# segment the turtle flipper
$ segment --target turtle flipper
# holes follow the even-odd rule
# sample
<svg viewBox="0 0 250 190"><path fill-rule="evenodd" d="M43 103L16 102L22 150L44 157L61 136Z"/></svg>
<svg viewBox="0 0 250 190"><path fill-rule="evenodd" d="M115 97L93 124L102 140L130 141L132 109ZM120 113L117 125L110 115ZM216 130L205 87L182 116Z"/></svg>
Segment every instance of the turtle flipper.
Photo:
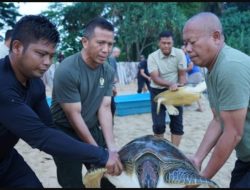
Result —
<svg viewBox="0 0 250 190"><path fill-rule="evenodd" d="M159 97L157 101L157 114L159 114L161 104L163 104L166 108L170 116L171 115L179 115L179 113L178 109L171 105L167 105L163 103L165 100L165 98L163 97Z"/></svg>
<svg viewBox="0 0 250 190"><path fill-rule="evenodd" d="M165 105L166 108L168 113L170 114L168 115L179 115L179 112L177 108L171 105Z"/></svg>
<svg viewBox="0 0 250 190"><path fill-rule="evenodd" d="M161 105L164 100L164 98L163 97L159 97L157 101L157 114L159 114L160 108Z"/></svg>
<svg viewBox="0 0 250 190"><path fill-rule="evenodd" d="M209 179L203 177L198 174L199 173L193 170L190 170L190 168L178 167L179 168L174 168L166 172L166 173L164 177L165 182L169 184L183 184L189 187L196 187L202 185L206 185L212 188L219 188L219 187L216 183Z"/></svg>
<svg viewBox="0 0 250 190"><path fill-rule="evenodd" d="M193 88L193 92L197 92L200 93L206 90L207 86L206 87L206 82L204 81L202 82L201 82L194 87Z"/></svg>
<svg viewBox="0 0 250 190"><path fill-rule="evenodd" d="M179 113L178 109L171 105L167 105L163 103L165 100L165 98L163 97L159 97L157 101L157 114L159 114L161 104L163 104L166 108L170 116L171 115L179 115Z"/></svg>
<svg viewBox="0 0 250 190"><path fill-rule="evenodd" d="M83 182L86 188L100 188L100 186L101 180L104 174L107 170L106 168L100 168L90 171L88 171L83 178Z"/></svg>

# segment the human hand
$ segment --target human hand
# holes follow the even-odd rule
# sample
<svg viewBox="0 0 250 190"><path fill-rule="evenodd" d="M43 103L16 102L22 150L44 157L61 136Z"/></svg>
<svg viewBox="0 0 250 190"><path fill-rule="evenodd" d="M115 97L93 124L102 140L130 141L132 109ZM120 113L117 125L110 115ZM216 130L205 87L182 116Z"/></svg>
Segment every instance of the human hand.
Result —
<svg viewBox="0 0 250 190"><path fill-rule="evenodd" d="M114 144L108 146L108 150L114 152L118 152L119 150L119 148Z"/></svg>
<svg viewBox="0 0 250 190"><path fill-rule="evenodd" d="M178 83L177 86L179 87L183 87L185 85L182 83Z"/></svg>
<svg viewBox="0 0 250 190"><path fill-rule="evenodd" d="M187 157L191 162L197 170L198 171L200 172L201 170L201 164L199 163L198 162L195 158L194 156L187 156ZM195 184L191 185L187 185L183 188L196 188L200 186L200 184Z"/></svg>
<svg viewBox="0 0 250 190"><path fill-rule="evenodd" d="M116 176L121 174L123 169L123 168L122 164L119 158L119 154L117 152L113 152L109 150L108 153L109 151L109 157L105 167L106 167L107 171L107 173L113 176L116 175Z"/></svg>
<svg viewBox="0 0 250 190"><path fill-rule="evenodd" d="M170 84L169 89L170 91L174 91L178 90L178 85L179 84L175 83L171 85Z"/></svg>
<svg viewBox="0 0 250 190"><path fill-rule="evenodd" d="M200 172L201 170L201 163L197 161L197 158L196 160L194 156L187 156L187 157L198 171Z"/></svg>

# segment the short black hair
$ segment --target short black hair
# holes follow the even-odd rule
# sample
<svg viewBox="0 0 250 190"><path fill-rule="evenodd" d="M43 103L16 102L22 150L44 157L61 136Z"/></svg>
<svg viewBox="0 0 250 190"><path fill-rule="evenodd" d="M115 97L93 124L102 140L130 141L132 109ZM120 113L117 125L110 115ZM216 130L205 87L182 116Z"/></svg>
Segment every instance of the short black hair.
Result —
<svg viewBox="0 0 250 190"><path fill-rule="evenodd" d="M168 37L166 38L172 37L173 39L173 35L172 32L168 31L164 31L159 34L159 39L158 37L159 41L161 38Z"/></svg>
<svg viewBox="0 0 250 190"><path fill-rule="evenodd" d="M104 18L102 17L97 17L95 18L90 21L85 25L83 33L83 37L90 38L91 38L93 34L96 27L101 27L99 28L105 29L109 31L114 32L114 26L108 21Z"/></svg>
<svg viewBox="0 0 250 190"><path fill-rule="evenodd" d="M30 43L36 42L40 40L46 40L50 43L54 44L56 46L59 42L60 40L58 31L55 25L51 22L44 16L42 15L27 15L23 17L15 24L15 25L13 29L12 39L10 47L10 52L12 49L12 43L14 40L18 40L23 44L24 48L24 50L28 47Z"/></svg>
<svg viewBox="0 0 250 190"><path fill-rule="evenodd" d="M10 29L6 31L5 36L5 41L9 40L11 38L13 33L13 29Z"/></svg>

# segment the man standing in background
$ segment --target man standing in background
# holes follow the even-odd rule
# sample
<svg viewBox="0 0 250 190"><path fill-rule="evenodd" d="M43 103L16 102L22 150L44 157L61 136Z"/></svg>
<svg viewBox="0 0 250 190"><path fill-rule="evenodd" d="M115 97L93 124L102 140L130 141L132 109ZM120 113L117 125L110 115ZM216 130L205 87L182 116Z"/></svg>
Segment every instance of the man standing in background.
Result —
<svg viewBox="0 0 250 190"><path fill-rule="evenodd" d="M138 65L137 82L137 93L142 93L143 89L145 93L145 89L149 91L150 91L150 80L151 80L150 76L148 72L147 60L144 55L140 55L141 59ZM146 85L148 87L145 87L145 83Z"/></svg>
<svg viewBox="0 0 250 190"><path fill-rule="evenodd" d="M115 47L114 47L110 56L108 59L108 63L112 66L115 72L115 75L113 85L113 94L111 98L111 105L112 119L114 124L114 115L116 110L116 106L115 103L114 98L117 94L116 84L119 80L117 70L117 59L120 55L121 50L119 49L121 48Z"/></svg>
<svg viewBox="0 0 250 190"><path fill-rule="evenodd" d="M184 52L180 49L173 47L173 37L172 33L168 31L165 31L159 34L159 49L152 53L148 57L148 70L150 74L151 78L150 88L151 100L151 111L153 123L153 129L154 135L160 138L164 138L165 129L166 121L165 122L166 114L166 110L165 106L161 105L159 114L156 113L157 104L154 100L154 97L160 93L166 90L177 90L179 85L180 87L186 83L186 70L187 65L185 56ZM184 134L183 129L183 106L176 106L179 112L179 115L170 115L170 119L171 141L174 145L179 146L181 139L182 135Z"/></svg>

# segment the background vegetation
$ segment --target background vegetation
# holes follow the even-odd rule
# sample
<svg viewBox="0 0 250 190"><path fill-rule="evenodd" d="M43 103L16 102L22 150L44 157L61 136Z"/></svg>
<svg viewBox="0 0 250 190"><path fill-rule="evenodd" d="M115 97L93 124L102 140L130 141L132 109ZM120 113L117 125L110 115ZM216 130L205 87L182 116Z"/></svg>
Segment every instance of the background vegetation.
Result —
<svg viewBox="0 0 250 190"><path fill-rule="evenodd" d="M173 32L175 41L175 46L179 48L182 44L182 29L185 22L188 18L197 13L203 11L210 11L218 15L221 19L227 44L244 52L250 55L250 3L246 2L242 2L238 3L234 2L158 2L155 3L151 2L77 2L68 4L66 3L54 3L52 2L48 9L42 13L57 25L61 36L61 42L58 50L63 52L67 56L81 49L80 41L83 27L88 21L97 16L103 16L115 25L115 37L116 41L115 45L120 47L123 51L118 61L135 61L139 60L140 53L146 56L157 49L157 41L159 33L164 30L169 30ZM0 30L5 26L14 26L16 19L19 15L18 8L14 3L6 2L0 3Z"/></svg>

